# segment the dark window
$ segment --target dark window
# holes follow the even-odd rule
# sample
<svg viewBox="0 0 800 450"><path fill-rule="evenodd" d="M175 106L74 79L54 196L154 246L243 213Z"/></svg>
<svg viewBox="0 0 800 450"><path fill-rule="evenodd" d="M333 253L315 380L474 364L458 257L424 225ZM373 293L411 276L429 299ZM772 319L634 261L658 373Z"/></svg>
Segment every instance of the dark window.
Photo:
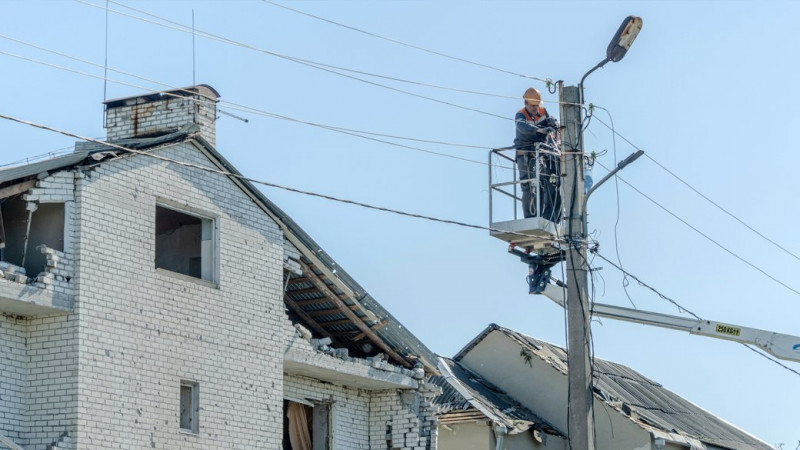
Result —
<svg viewBox="0 0 800 450"><path fill-rule="evenodd" d="M202 279L213 281L214 276L213 253L213 220L175 210L164 206L156 206L155 228L155 267Z"/></svg>
<svg viewBox="0 0 800 450"><path fill-rule="evenodd" d="M197 382L185 381L181 381L180 392L180 426L181 430L197 434L199 431L199 386Z"/></svg>
<svg viewBox="0 0 800 450"><path fill-rule="evenodd" d="M298 449L310 444L312 450L330 450L330 427L331 405L327 403L318 403L311 406L284 399L284 433L282 446L283 450L296 450L292 445L293 441Z"/></svg>
<svg viewBox="0 0 800 450"><path fill-rule="evenodd" d="M17 266L23 266L29 276L34 277L45 269L46 257L42 252L35 248L40 245L45 245L50 248L60 251L64 251L64 238L65 208L63 203L54 203L28 204L20 195L0 200L0 220L2 220L2 260ZM28 208L34 209L32 213Z"/></svg>

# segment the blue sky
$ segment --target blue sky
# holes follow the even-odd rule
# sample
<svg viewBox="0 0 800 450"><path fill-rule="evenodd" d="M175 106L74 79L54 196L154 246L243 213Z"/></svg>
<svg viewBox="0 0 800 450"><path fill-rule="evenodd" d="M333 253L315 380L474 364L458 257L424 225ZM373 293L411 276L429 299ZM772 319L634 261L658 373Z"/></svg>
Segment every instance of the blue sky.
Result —
<svg viewBox="0 0 800 450"><path fill-rule="evenodd" d="M563 80L569 86L604 57L607 44L624 16L641 15L645 26L624 60L593 73L586 82L586 101L598 106L585 136L587 151L606 152L598 161L608 168L635 150L626 140L648 153L619 175L655 202L651 202L624 183L609 182L591 197L588 220L602 254L702 318L799 335L800 292L795 181L800 159L793 132L798 122L797 59L799 3L778 1L538 2L508 1L299 1L281 4L375 34L496 68L482 67L383 40L260 1L127 1L111 4L108 15L108 62L110 83L103 83L106 39L104 1L0 1L1 113L91 137L104 138L102 100L205 82L221 92L221 110L249 119L247 123L223 114L218 121L217 148L246 175L256 179L409 212L485 226L488 220L488 149L512 144L513 115L527 86L541 89L551 113L558 114L557 98L538 79ZM525 267L485 231L398 216L265 187L265 193L286 211L345 269L433 351L450 357L491 322L558 344L564 344L564 312L543 297L526 295ZM593 325L595 355L627 365L768 442L794 449L800 439L800 377L735 343L603 319ZM0 165L55 151L69 151L76 139L0 120L3 143ZM595 301L630 307L620 272L596 258ZM432 101L297 63L269 52L374 74L465 91L459 92L347 72L351 76L440 100ZM403 137L481 147L475 148L379 137L415 150L276 118L272 114L327 125ZM628 278L627 294L639 308L681 315L681 311ZM193 12L196 29L226 38L227 42L196 36L186 33L163 19L191 26ZM93 66L35 48L31 44L101 65ZM741 221L781 245L781 249L742 225ZM721 206L728 214L701 198L695 189ZM601 121L616 126L617 139ZM787 362L787 367L800 372L800 364ZM432 155L432 151L473 161ZM594 178L605 175L598 165Z"/></svg>

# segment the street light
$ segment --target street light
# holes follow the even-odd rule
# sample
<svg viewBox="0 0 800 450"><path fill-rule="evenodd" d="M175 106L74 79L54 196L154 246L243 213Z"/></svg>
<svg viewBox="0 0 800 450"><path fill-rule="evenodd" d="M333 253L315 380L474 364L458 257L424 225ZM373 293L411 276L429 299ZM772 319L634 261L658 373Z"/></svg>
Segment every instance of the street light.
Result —
<svg viewBox="0 0 800 450"><path fill-rule="evenodd" d="M568 233L567 240L570 244L566 252L567 299L568 383L568 431L570 448L585 450L595 450L594 433L593 393L591 387L591 364L589 360L588 333L591 328L588 294L588 287L586 245L577 244L585 238L587 229L586 202L588 195L584 192L584 183L580 166L584 161L583 135L581 112L584 103L583 86L585 79L594 71L611 61L617 62L622 59L642 28L642 18L630 16L623 21L607 49L606 58L586 73L577 87L569 86L562 89L560 98L564 128L562 145L571 150L564 155L565 170L564 198L569 199L567 206ZM594 187L590 192L643 153L638 151L621 162L615 170Z"/></svg>
<svg viewBox="0 0 800 450"><path fill-rule="evenodd" d="M621 24L611 41L607 49L606 58L596 65L583 76L579 84L581 97L581 103L583 103L583 85L584 81L591 73L600 68L610 61L615 62L622 60L641 30L643 23L641 18L636 16L628 16Z"/></svg>

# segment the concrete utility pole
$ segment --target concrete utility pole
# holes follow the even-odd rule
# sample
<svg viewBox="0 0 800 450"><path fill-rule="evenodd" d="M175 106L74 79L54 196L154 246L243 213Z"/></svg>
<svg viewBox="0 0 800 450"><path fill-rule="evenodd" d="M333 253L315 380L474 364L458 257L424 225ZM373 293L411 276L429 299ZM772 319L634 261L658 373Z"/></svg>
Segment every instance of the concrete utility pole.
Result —
<svg viewBox="0 0 800 450"><path fill-rule="evenodd" d="M591 387L592 372L590 363L589 344L591 335L586 252L586 232L583 219L584 212L584 153L582 133L582 120L581 95L579 87L573 86L563 87L560 83L560 115L562 119L562 158L565 177L562 187L563 200L566 210L568 250L566 254L568 350L568 390L569 394L568 413L568 433L571 450L594 450L594 415L592 406L593 394Z"/></svg>

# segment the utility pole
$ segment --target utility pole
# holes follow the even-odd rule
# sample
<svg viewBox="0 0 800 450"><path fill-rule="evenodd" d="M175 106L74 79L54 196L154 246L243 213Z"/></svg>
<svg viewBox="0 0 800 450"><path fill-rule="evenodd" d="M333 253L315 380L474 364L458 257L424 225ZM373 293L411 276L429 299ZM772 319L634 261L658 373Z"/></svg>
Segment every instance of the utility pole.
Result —
<svg viewBox="0 0 800 450"><path fill-rule="evenodd" d="M591 361L589 352L591 318L589 304L586 252L587 234L584 228L584 156L582 124L581 92L578 86L565 86L559 83L560 114L563 124L561 140L562 144L562 159L565 176L562 188L564 205L566 209L567 235L566 269L567 283L568 370L568 433L571 450L594 450L594 422Z"/></svg>

